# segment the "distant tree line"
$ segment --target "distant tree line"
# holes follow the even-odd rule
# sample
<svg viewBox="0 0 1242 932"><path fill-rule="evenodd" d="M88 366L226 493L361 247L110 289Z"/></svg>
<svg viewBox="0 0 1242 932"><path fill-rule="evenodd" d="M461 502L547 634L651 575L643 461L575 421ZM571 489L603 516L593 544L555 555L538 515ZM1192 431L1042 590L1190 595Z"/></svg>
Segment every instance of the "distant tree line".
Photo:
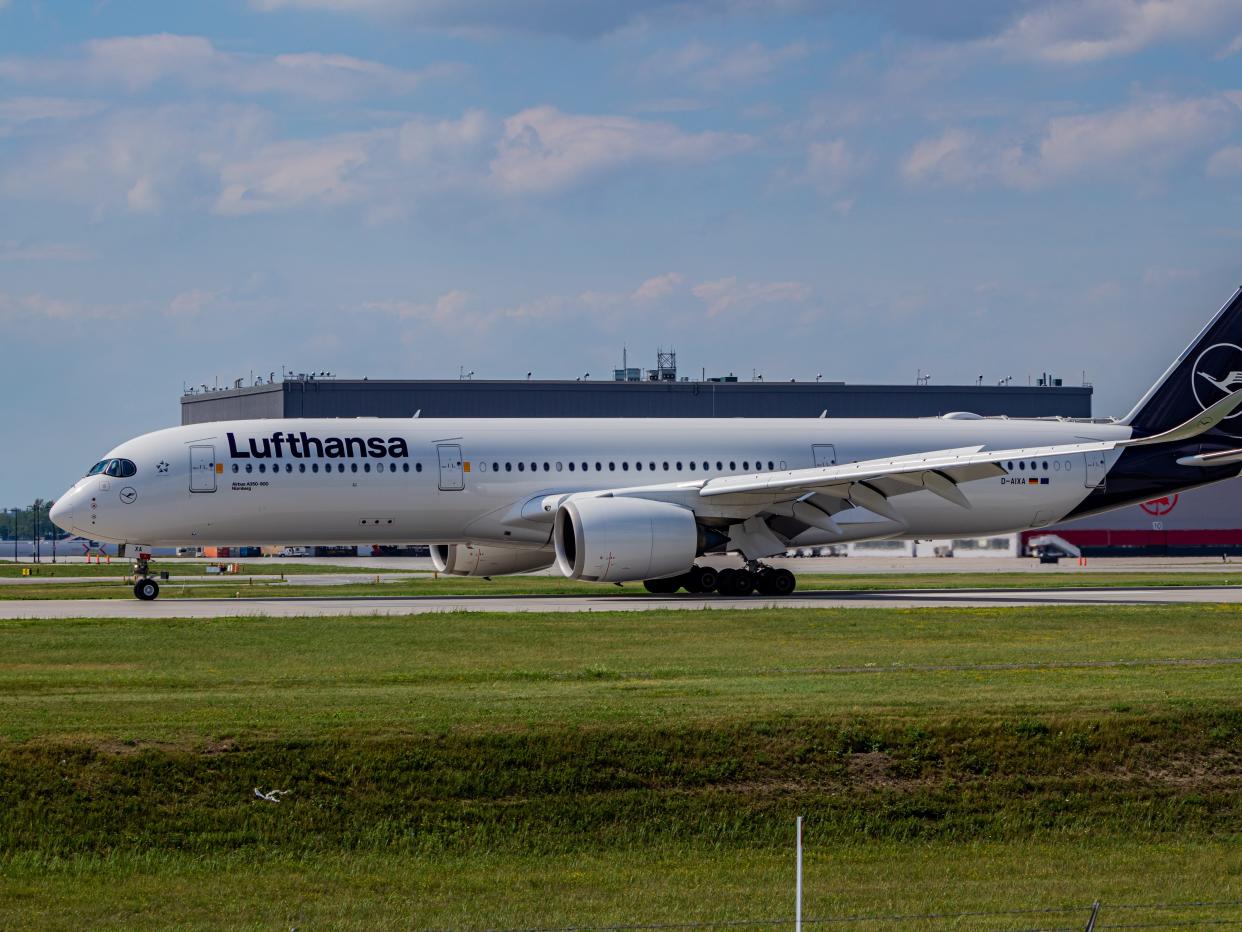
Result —
<svg viewBox="0 0 1242 932"><path fill-rule="evenodd" d="M53 524L48 515L53 504L52 500L36 499L35 503L26 507L6 508L0 511L0 539L9 540L33 540L37 532L38 537L45 540L64 539L69 535Z"/></svg>

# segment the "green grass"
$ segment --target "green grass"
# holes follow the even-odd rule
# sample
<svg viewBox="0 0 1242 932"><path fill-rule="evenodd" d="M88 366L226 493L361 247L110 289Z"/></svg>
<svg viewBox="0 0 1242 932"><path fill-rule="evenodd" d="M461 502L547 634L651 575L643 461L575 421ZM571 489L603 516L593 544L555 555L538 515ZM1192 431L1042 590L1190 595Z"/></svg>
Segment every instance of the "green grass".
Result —
<svg viewBox="0 0 1242 932"><path fill-rule="evenodd" d="M131 574L134 560L117 558L110 563L94 564L44 561L38 564L0 563L0 578L20 578L23 570L30 570L32 575L41 578L70 577L123 577ZM374 568L352 565L295 562L291 563L241 561L239 575L294 575L329 574L366 575L413 572L404 568ZM174 560L155 560L151 566L155 571L166 570L173 575L206 576L205 563ZM215 562L231 564L240 562L223 558Z"/></svg>
<svg viewBox="0 0 1242 932"><path fill-rule="evenodd" d="M324 587L250 577L244 574L221 578L205 577L209 582L186 584L173 580L162 584L161 598L231 598L236 596L329 597L369 596L402 597L549 595L648 595L640 582L619 586L575 581L556 576L528 575L481 578L421 575L394 582L357 581ZM1031 573L923 574L807 574L798 576L799 591L883 591L902 589L966 590L971 589L1001 589L1062 590L1076 588L1221 587L1242 584L1242 574L1173 572L1133 573ZM0 600L133 598L130 585L119 579L105 582L50 583L26 586L0 586ZM372 577L385 571L369 571Z"/></svg>
<svg viewBox="0 0 1242 932"><path fill-rule="evenodd" d="M787 916L790 912L790 835L795 814L807 816L809 916L983 910L1242 898L1242 663L1242 610L1228 606L1192 606L535 614L289 619L0 621L0 926L493 927ZM1028 916L959 922L955 927L1085 926L1085 913L1072 922ZM279 806L254 799L254 786L291 790ZM927 921L899 920L879 928L947 928ZM1187 909L1159 915L1187 922L1208 914ZM1115 911L1110 923L1152 918Z"/></svg>

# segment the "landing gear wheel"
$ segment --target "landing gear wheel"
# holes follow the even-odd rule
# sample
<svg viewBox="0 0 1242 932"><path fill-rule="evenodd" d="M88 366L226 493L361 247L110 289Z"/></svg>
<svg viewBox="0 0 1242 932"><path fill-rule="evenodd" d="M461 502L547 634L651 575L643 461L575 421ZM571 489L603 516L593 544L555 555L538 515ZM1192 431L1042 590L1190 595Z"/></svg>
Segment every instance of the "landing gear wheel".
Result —
<svg viewBox="0 0 1242 932"><path fill-rule="evenodd" d="M796 586L796 578L792 572L783 568L778 569L765 569L758 574L757 589L762 595L779 596L786 596L791 594Z"/></svg>
<svg viewBox="0 0 1242 932"><path fill-rule="evenodd" d="M152 579L143 579L134 584L133 590L136 597L141 600L146 601L150 601L156 599L159 593L159 585Z"/></svg>
<svg viewBox="0 0 1242 932"><path fill-rule="evenodd" d="M709 566L702 566L694 565L681 579L681 584L689 593L696 594L706 593L716 590L718 585L718 575L715 569Z"/></svg>
<svg viewBox="0 0 1242 932"><path fill-rule="evenodd" d="M648 592L654 594L670 594L675 593L682 584L682 576L675 576L644 581L643 585Z"/></svg>
<svg viewBox="0 0 1242 932"><path fill-rule="evenodd" d="M724 571L722 572L720 590L722 594L738 597L748 596L755 590L755 575L745 568L729 571L725 571L730 573L726 582Z"/></svg>

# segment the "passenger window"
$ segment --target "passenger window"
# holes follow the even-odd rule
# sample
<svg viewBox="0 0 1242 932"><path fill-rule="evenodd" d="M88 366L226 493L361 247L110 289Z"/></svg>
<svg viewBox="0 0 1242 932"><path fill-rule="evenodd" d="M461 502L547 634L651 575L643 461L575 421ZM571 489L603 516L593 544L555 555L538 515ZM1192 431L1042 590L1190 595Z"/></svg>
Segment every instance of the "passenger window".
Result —
<svg viewBox="0 0 1242 932"><path fill-rule="evenodd" d="M695 471L696 465L696 461L689 461L688 466L688 471L692 472Z"/></svg>
<svg viewBox="0 0 1242 932"><path fill-rule="evenodd" d="M574 461L569 461L568 465L569 471L575 471L575 465Z"/></svg>
<svg viewBox="0 0 1242 932"><path fill-rule="evenodd" d="M622 467L623 471L627 471L629 470L629 466L628 461L622 463Z"/></svg>
<svg viewBox="0 0 1242 932"><path fill-rule="evenodd" d="M306 471L306 464L304 463L300 463L299 466L299 472L301 473L305 473Z"/></svg>
<svg viewBox="0 0 1242 932"><path fill-rule="evenodd" d="M1024 471L1026 467L1026 465L1024 461L1019 461L1019 469L1020 471Z"/></svg>
<svg viewBox="0 0 1242 932"><path fill-rule="evenodd" d="M313 463L311 468L313 473L318 473L319 471L319 464L317 463Z"/></svg>
<svg viewBox="0 0 1242 932"><path fill-rule="evenodd" d="M371 465L369 462L364 464L364 472L368 473L371 472Z"/></svg>
<svg viewBox="0 0 1242 932"><path fill-rule="evenodd" d="M716 466L717 471L723 471L723 465L722 461L717 461Z"/></svg>
<svg viewBox="0 0 1242 932"><path fill-rule="evenodd" d="M743 461L742 466L742 467L744 471L748 471L749 469L749 461Z"/></svg>
<svg viewBox="0 0 1242 932"><path fill-rule="evenodd" d="M588 471L588 463L584 461L581 465L582 472L583 471Z"/></svg>
<svg viewBox="0 0 1242 932"><path fill-rule="evenodd" d="M1048 471L1049 467L1048 461L1043 461L1042 466L1043 471Z"/></svg>
<svg viewBox="0 0 1242 932"><path fill-rule="evenodd" d="M525 463L523 462L519 462L518 465L518 469L521 473L525 471Z"/></svg>
<svg viewBox="0 0 1242 932"><path fill-rule="evenodd" d="M340 463L337 467L338 473L343 473L345 470L345 463Z"/></svg>
<svg viewBox="0 0 1242 932"><path fill-rule="evenodd" d="M771 471L775 469L775 467L773 461L768 461L768 470Z"/></svg>
<svg viewBox="0 0 1242 932"><path fill-rule="evenodd" d="M641 471L642 469L642 465L641 461L636 461L635 466L636 471Z"/></svg>
<svg viewBox="0 0 1242 932"><path fill-rule="evenodd" d="M669 471L670 467L670 465L668 461L664 461L662 465L663 465L663 470L665 471Z"/></svg>
<svg viewBox="0 0 1242 932"><path fill-rule="evenodd" d="M291 474L293 470L293 463L286 463L286 469L285 467L286 474Z"/></svg>
<svg viewBox="0 0 1242 932"><path fill-rule="evenodd" d="M681 461L677 461L675 465L676 465L676 470L678 471L682 471L683 467L682 463Z"/></svg>
<svg viewBox="0 0 1242 932"><path fill-rule="evenodd" d="M419 462L415 464L415 471L421 473L423 470L422 464L423 463Z"/></svg>
<svg viewBox="0 0 1242 932"><path fill-rule="evenodd" d="M247 473L251 473L253 469L253 468L252 464L247 463L245 466L245 470Z"/></svg>
<svg viewBox="0 0 1242 932"><path fill-rule="evenodd" d="M402 471L406 473L410 472L409 471L409 463L408 462L402 464Z"/></svg>
<svg viewBox="0 0 1242 932"><path fill-rule="evenodd" d="M735 461L730 461L729 463L729 467L730 471L735 471L736 469L736 465Z"/></svg>
<svg viewBox="0 0 1242 932"><path fill-rule="evenodd" d="M231 469L233 473L239 473L239 464L233 462Z"/></svg>
<svg viewBox="0 0 1242 932"><path fill-rule="evenodd" d="M609 462L608 467L609 467L609 471L615 471L616 467L616 466L615 462Z"/></svg>
<svg viewBox="0 0 1242 932"><path fill-rule="evenodd" d="M602 471L602 466L601 462L597 461L595 464L595 470L598 471Z"/></svg>
<svg viewBox="0 0 1242 932"><path fill-rule="evenodd" d="M650 462L649 465L649 470L651 471L655 471L656 469L656 465L654 462Z"/></svg>

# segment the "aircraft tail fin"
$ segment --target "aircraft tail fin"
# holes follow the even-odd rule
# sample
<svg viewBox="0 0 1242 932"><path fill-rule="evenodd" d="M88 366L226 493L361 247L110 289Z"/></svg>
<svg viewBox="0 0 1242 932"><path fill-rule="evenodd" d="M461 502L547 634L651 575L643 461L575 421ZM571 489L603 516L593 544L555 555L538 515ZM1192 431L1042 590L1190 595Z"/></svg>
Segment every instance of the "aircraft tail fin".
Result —
<svg viewBox="0 0 1242 932"><path fill-rule="evenodd" d="M1242 288L1239 288L1207 325L1121 422L1133 428L1136 436L1151 436L1170 431L1191 420L1224 398L1242 389ZM1220 423L1222 432L1242 434L1242 410Z"/></svg>

